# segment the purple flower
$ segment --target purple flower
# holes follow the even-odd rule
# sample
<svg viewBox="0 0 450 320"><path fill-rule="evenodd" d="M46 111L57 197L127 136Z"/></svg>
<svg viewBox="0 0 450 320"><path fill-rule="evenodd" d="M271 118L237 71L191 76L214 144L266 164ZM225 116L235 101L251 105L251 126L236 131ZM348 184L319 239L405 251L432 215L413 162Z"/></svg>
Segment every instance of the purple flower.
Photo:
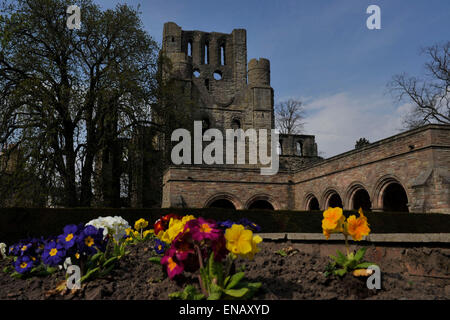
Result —
<svg viewBox="0 0 450 320"><path fill-rule="evenodd" d="M42 259L45 264L52 266L56 266L60 264L62 264L66 257L66 251L63 245L59 243L52 241L46 244L42 255Z"/></svg>
<svg viewBox="0 0 450 320"><path fill-rule="evenodd" d="M62 244L66 250L68 250L72 248L76 243L77 237L79 233L79 230L77 226L73 224L64 227L63 234L59 236L58 237L58 242Z"/></svg>
<svg viewBox="0 0 450 320"><path fill-rule="evenodd" d="M94 254L99 251L97 250L104 251L107 243L103 239L103 228L97 228L91 225L87 225L81 232L77 238L77 244L80 252L85 253L89 255Z"/></svg>
<svg viewBox="0 0 450 320"><path fill-rule="evenodd" d="M261 230L260 226L251 221L246 218L241 218L238 222L238 224L240 224L244 226L244 227L253 231L254 232L260 232Z"/></svg>
<svg viewBox="0 0 450 320"><path fill-rule="evenodd" d="M35 264L33 260L29 257L27 256L19 256L15 262L14 263L14 267L17 272L21 274L23 274L28 272L33 268Z"/></svg>
<svg viewBox="0 0 450 320"><path fill-rule="evenodd" d="M156 241L154 249L157 254L162 254L164 253L167 246L167 244L165 242L158 239L156 239Z"/></svg>

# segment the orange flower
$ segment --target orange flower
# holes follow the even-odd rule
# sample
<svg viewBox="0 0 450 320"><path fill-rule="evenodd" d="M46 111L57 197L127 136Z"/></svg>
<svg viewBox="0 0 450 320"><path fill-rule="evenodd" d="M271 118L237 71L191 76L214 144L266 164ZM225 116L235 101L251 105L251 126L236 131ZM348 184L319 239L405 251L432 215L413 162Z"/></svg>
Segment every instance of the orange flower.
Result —
<svg viewBox="0 0 450 320"><path fill-rule="evenodd" d="M363 214L361 209L358 211L360 215L361 216L357 219L355 215L351 215L347 220L347 231L350 236L352 236L353 240L358 241L362 240L362 236L367 236L370 232L369 224L367 223L367 219Z"/></svg>
<svg viewBox="0 0 450 320"><path fill-rule="evenodd" d="M343 230L342 226L345 220L345 216L343 215L343 211L341 207L338 207L334 208L328 208L323 214L324 219L322 221L322 225L323 233L327 239L328 239L331 233L341 232Z"/></svg>

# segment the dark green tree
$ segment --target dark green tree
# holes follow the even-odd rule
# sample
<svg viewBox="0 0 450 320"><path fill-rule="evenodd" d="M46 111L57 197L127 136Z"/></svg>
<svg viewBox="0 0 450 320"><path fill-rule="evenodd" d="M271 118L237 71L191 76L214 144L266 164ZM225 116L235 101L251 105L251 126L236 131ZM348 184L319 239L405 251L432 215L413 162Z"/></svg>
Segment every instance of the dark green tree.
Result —
<svg viewBox="0 0 450 320"><path fill-rule="evenodd" d="M151 108L157 101L156 93L157 83L156 79L158 46L149 34L143 29L138 10L125 5L118 5L112 10L102 10L90 0L19 0L14 2L6 1L0 5L0 144L6 158L9 149L5 147L13 145L20 149L28 168L46 184L47 189L59 190L62 204L68 206L90 206L93 195L92 182L96 157L122 137L131 137L135 126L152 124ZM67 6L75 4L81 8L81 29L70 30L66 25L67 17Z"/></svg>
<svg viewBox="0 0 450 320"><path fill-rule="evenodd" d="M355 144L355 149L357 149L365 146L369 144L370 144L369 140L363 137L359 139L358 139Z"/></svg>

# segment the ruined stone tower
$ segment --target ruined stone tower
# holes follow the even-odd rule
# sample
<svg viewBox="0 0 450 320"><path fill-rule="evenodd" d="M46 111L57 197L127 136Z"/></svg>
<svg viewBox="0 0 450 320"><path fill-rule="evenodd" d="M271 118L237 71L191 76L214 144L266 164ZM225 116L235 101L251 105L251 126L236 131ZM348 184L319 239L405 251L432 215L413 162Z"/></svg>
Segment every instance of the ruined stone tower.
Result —
<svg viewBox="0 0 450 320"><path fill-rule="evenodd" d="M273 104L273 90L270 85L270 62L266 59L253 59L249 61L247 71L247 60L246 29L235 29L229 34L215 32L187 31L183 30L173 22L169 22L164 25L162 51L170 60L173 68L169 76L184 82L185 88L195 102L195 120L202 120L205 126L218 129L239 128L270 129L274 127Z"/></svg>

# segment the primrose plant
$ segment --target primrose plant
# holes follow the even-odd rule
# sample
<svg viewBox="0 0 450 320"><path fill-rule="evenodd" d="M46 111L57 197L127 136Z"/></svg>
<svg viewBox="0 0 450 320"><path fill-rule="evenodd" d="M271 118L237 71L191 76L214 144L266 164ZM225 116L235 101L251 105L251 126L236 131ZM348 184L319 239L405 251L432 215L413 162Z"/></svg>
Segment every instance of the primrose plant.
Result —
<svg viewBox="0 0 450 320"><path fill-rule="evenodd" d="M129 223L119 217L115 217L111 219L101 217L92 221L85 225L81 224L77 225L73 224L68 225L63 228L63 233L55 237L43 238L29 238L20 241L9 248L8 255L12 262L12 267L4 271L12 271L12 276L22 278L34 275L43 276L53 273L64 265L66 268L72 264L79 265L81 273L81 283L91 278L105 276L113 269L118 260L125 254L123 244L125 240L120 229L119 224L125 229Z"/></svg>
<svg viewBox="0 0 450 320"><path fill-rule="evenodd" d="M355 276L370 274L367 268L374 265L373 263L363 261L367 248L361 248L355 253L349 251L348 236L352 237L353 240L358 241L362 240L362 237L369 235L370 231L369 225L367 221L367 217L365 217L361 208L358 210L359 217L352 215L347 218L344 216L342 208L338 207L334 208L329 208L323 212L322 226L323 232L328 241L331 233L340 233L344 235L345 240L346 254L344 255L341 251L337 250L337 256L331 255L333 262L328 265L326 270L325 275L334 274L340 276L344 276L348 271L352 271Z"/></svg>
<svg viewBox="0 0 450 320"><path fill-rule="evenodd" d="M173 215L163 217L156 222L154 229L158 239L155 246L155 251L163 255L160 262L165 268L170 279L174 279L184 272L196 273L199 282L201 293L192 285L187 285L183 291L170 294L169 298L188 299L204 299L215 300L223 298L237 298L242 299L251 298L261 285L261 283L251 283L244 280L245 276L244 272L232 273L232 267L237 256L252 259L259 250L257 244L262 241L261 237L254 235L250 227L228 221L223 223L218 223L213 220L205 219L201 217L197 218L191 215L180 217ZM152 257L152 261L158 260ZM259 228L256 224L252 225Z"/></svg>

